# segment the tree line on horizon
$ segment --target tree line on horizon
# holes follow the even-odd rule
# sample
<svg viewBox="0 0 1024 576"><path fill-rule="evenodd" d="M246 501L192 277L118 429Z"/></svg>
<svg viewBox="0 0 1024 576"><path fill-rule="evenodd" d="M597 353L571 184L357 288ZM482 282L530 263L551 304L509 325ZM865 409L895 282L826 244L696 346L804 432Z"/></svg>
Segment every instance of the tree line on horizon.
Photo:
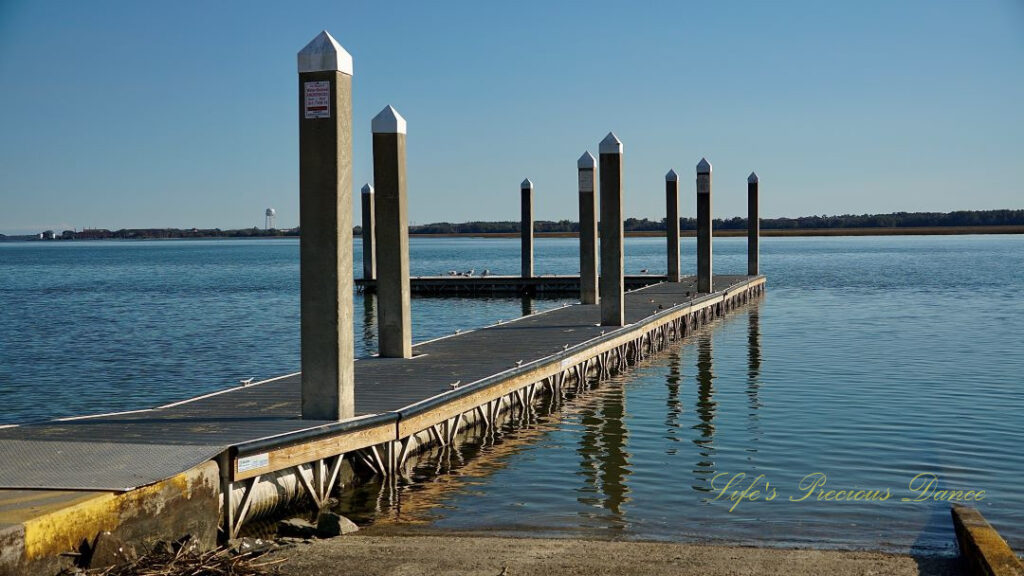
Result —
<svg viewBox="0 0 1024 576"><path fill-rule="evenodd" d="M987 210L983 211L958 211L946 213L932 212L901 212L882 214L805 216L796 218L760 218L760 229L786 229L790 230L813 229L934 227L996 226L1007 225L1024 225L1024 210ZM520 221L473 221L462 223L443 222L409 226L411 234L461 234L516 233L520 232ZM625 232L665 231L666 219L654 220L646 218L626 218L623 223ZM567 220L553 221L539 220L535 222L535 232L570 233L579 231L579 222ZM747 229L747 219L742 217L713 219L713 229L720 230ZM697 230L696 218L680 218L680 230ZM355 226L355 234L361 234L361 226Z"/></svg>
<svg viewBox="0 0 1024 576"><path fill-rule="evenodd" d="M805 216L796 218L761 218L761 230L791 230L869 228L956 227L1024 225L1024 210L999 210L939 212L899 212L883 214ZM283 237L299 236L300 229L264 229L253 227L233 230L191 228L187 229L163 228L109 230L105 229L67 230L47 237L59 240L84 239L133 239ZM486 234L519 233L520 221L473 221L461 223L442 222L409 226L410 234ZM623 221L625 232L653 232L666 230L665 219L628 218ZM535 233L573 233L579 231L579 223L565 219L557 221L535 220ZM747 228L747 218L714 219L712 227L716 230L737 230ZM680 218L681 230L696 230L696 220L692 218ZM5 236L0 233L0 239L29 239L37 236ZM361 226L357 225L353 228L354 235L361 235Z"/></svg>

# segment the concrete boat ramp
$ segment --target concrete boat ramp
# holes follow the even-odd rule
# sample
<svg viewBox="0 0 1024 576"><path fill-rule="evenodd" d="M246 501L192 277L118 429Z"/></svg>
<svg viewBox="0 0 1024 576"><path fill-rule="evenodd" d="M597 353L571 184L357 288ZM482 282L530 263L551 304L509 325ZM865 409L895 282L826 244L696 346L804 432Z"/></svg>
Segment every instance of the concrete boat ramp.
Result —
<svg viewBox="0 0 1024 576"><path fill-rule="evenodd" d="M122 538L143 541L178 538L187 533L211 545L235 536L244 521L305 497L320 505L339 487L342 467L353 465L393 479L411 455L431 445L453 442L460 430L491 423L565 387L618 372L763 292L764 276L715 276L715 284L726 288L709 294L696 294L695 278L657 284L625 294L626 326L601 327L598 305L573 305L416 345L412 359L365 357L355 363L356 417L341 421L301 420L300 374L293 374L148 410L59 420L0 429L0 574L24 573L27 567L61 566L60 554L78 551L101 531L110 531Z"/></svg>

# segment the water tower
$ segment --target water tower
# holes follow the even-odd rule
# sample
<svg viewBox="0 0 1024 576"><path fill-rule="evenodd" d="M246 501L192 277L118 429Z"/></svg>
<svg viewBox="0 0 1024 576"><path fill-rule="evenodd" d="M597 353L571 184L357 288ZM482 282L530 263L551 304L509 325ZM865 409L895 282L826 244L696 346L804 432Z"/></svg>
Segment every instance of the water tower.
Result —
<svg viewBox="0 0 1024 576"><path fill-rule="evenodd" d="M272 208L267 208L265 212L265 229L268 230L275 228L276 211Z"/></svg>

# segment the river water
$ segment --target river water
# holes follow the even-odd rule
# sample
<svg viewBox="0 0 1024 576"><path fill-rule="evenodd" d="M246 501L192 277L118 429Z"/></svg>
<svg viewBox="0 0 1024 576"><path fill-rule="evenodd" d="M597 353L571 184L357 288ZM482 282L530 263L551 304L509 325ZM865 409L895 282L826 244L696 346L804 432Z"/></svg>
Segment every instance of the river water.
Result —
<svg viewBox="0 0 1024 576"><path fill-rule="evenodd" d="M766 296L623 375L514 428L425 462L412 475L428 481L404 486L383 504L379 497L344 504L366 521L413 523L453 529L536 534L874 549L931 554L953 553L949 502L935 500L956 491L969 496L1016 550L1024 547L1024 384L1024 298L1024 236L961 236L949 237L762 238L762 272L769 278ZM232 385L244 377L262 378L295 371L299 364L297 240L0 243L0 424L147 407ZM413 299L414 339L419 341L560 305L568 300L493 299ZM515 273L518 269L518 239L412 239L412 274L442 274L451 269ZM536 273L574 273L578 270L575 239L538 239ZM626 273L664 272L663 238L626 241ZM745 271L745 240L716 238L716 272ZM375 326L356 295L357 355L375 351ZM693 273L695 240L683 239L684 272Z"/></svg>

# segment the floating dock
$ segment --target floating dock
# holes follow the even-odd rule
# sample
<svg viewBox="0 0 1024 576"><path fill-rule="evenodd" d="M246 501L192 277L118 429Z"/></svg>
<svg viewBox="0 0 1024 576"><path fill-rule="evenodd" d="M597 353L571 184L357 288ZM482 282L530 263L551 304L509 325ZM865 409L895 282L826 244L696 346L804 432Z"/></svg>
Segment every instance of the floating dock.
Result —
<svg viewBox="0 0 1024 576"><path fill-rule="evenodd" d="M543 275L526 278L519 276L496 275L478 276L454 276L423 276L410 278L410 290L413 295L426 296L485 296L498 295L502 296L517 295L542 296L580 296L580 277L571 275ZM635 290L663 282L668 278L664 275L643 275L624 275L624 285L626 290ZM376 292L376 280L355 279L357 290L367 292Z"/></svg>
<svg viewBox="0 0 1024 576"><path fill-rule="evenodd" d="M175 539L189 533L208 546L235 537L244 522L306 497L320 507L340 484L344 467L356 465L393 479L405 466L410 456L432 445L451 443L463 428L493 424L501 414L521 410L546 395L618 372L764 292L764 276L714 276L715 285L725 287L710 294L696 294L695 278L656 284L625 294L626 325L617 329L599 326L599 305L572 305L416 345L412 359L367 357L355 362L356 418L340 421L313 421L300 419L300 375L292 374L148 410L59 420L0 428L0 575L66 566L69 560L59 554L79 554L101 530L141 542Z"/></svg>

